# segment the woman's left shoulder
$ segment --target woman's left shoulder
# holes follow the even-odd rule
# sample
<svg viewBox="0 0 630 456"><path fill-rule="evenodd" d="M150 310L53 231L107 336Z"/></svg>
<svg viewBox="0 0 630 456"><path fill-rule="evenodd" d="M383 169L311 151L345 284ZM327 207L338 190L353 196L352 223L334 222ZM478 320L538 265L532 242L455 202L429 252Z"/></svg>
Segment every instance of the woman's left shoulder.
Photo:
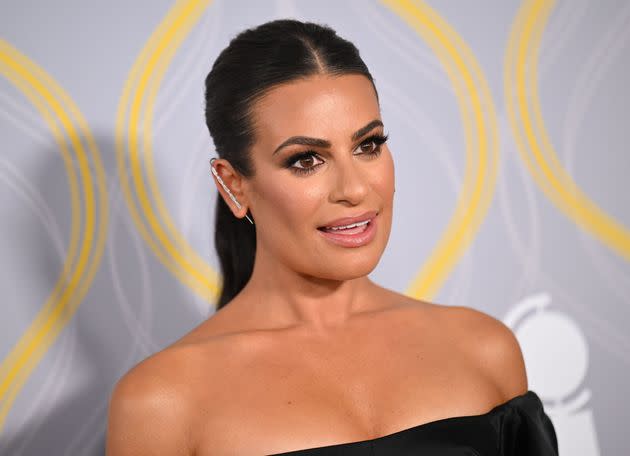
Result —
<svg viewBox="0 0 630 456"><path fill-rule="evenodd" d="M509 351L520 350L518 343L511 329L500 320L480 310L464 306L449 305L421 300L406 296L404 301L407 308L411 308L424 313L423 318L429 317L432 321L455 336L467 339L471 337L479 342L483 341Z"/></svg>
<svg viewBox="0 0 630 456"><path fill-rule="evenodd" d="M436 310L441 326L447 330L449 336L473 363L485 372L488 377L494 382L506 400L528 391L528 385L524 359L520 345L513 331L502 321L482 311L464 306L449 306L437 305Z"/></svg>
<svg viewBox="0 0 630 456"><path fill-rule="evenodd" d="M528 391L528 385L525 365L521 347L513 331L502 321L488 314L478 310L462 306L454 311L460 313L461 324L463 329L462 338L468 343L470 354L496 383L497 387L501 390L506 400Z"/></svg>

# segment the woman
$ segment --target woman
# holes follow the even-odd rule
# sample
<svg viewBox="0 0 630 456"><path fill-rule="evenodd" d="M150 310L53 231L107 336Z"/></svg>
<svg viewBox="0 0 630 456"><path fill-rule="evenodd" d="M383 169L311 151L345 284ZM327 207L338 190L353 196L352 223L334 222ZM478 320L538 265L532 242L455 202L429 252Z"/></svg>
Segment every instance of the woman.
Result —
<svg viewBox="0 0 630 456"><path fill-rule="evenodd" d="M206 122L220 158L212 161L211 169L220 195L217 202L215 242L224 279L217 312L174 344L139 363L116 384L110 403L107 449L108 456L163 454L174 455L393 455L412 454L557 455L556 435L539 399L528 387L522 354L513 333L498 320L470 308L440 305L414 299L377 285L368 278L386 247L392 222L394 170L374 82L357 49L326 26L279 19L240 33L218 57L206 79Z"/></svg>

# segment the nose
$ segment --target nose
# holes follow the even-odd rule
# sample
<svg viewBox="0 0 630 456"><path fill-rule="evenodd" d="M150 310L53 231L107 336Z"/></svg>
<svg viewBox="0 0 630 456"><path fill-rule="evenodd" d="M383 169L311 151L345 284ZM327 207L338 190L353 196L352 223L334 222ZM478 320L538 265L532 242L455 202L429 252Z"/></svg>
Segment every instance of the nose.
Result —
<svg viewBox="0 0 630 456"><path fill-rule="evenodd" d="M365 198L369 191L369 187L366 172L357 161L354 156L347 160L337 160L335 168L335 182L330 195L331 202L337 203L344 201L352 205L360 204Z"/></svg>

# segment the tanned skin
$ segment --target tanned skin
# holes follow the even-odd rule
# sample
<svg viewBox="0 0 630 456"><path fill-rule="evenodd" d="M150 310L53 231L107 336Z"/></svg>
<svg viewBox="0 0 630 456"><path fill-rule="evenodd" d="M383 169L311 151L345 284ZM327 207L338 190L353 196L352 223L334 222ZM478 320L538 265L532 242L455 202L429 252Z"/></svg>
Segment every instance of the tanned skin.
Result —
<svg viewBox="0 0 630 456"><path fill-rule="evenodd" d="M386 132L379 124L356 141L351 135L376 119L383 122L375 93L369 79L359 75L319 75L273 88L254 106L256 138L252 153L256 175L248 180L239 175L225 159L214 161L217 171L242 205L239 211L219 184L217 188L238 219L250 210L256 225L257 247L255 265L250 281L231 302L173 344L135 365L115 386L110 400L106 456L156 455L239 456L268 454L369 439L443 418L485 413L495 406L527 391L528 385L522 353L514 334L500 321L475 309L420 301L382 287L367 278L380 259L388 241L392 219L394 187L394 163L387 143L380 145L380 153L372 155L374 144L363 140L373 134ZM356 248L341 247L324 238L316 228L336 218L357 215L370 210L378 211L376 238L367 245ZM274 152L279 145L295 135L329 140L328 149L292 144ZM285 166L291 155L311 149L317 154ZM294 168L312 168L312 173L298 174Z"/></svg>

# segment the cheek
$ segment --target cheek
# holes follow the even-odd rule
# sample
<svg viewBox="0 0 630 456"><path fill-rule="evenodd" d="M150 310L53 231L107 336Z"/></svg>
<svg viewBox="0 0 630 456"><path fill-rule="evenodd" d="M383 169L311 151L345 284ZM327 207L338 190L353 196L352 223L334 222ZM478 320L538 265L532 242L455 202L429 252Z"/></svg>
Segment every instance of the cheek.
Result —
<svg viewBox="0 0 630 456"><path fill-rule="evenodd" d="M306 185L301 179L290 178L277 178L256 189L259 209L265 212L263 216L266 223L272 225L276 228L292 232L304 225L309 226L316 223L315 217L323 196L323 189L313 181Z"/></svg>
<svg viewBox="0 0 630 456"><path fill-rule="evenodd" d="M372 176L372 185L376 192L379 194L386 204L389 203L393 196L395 185L395 180L394 163L388 148L382 155L381 166L377 168Z"/></svg>

